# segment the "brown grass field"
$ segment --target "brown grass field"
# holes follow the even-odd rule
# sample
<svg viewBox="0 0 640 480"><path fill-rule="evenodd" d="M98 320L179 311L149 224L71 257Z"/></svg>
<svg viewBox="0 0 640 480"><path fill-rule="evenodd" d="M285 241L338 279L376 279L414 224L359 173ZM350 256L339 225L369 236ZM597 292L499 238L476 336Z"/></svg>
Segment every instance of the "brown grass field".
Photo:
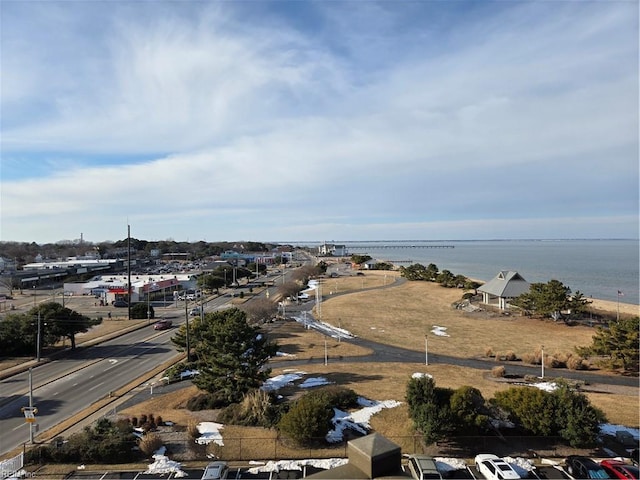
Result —
<svg viewBox="0 0 640 480"><path fill-rule="evenodd" d="M326 279L323 283L322 321L338 325L361 337L420 351L424 350L424 335L429 335L429 352L465 357L482 357L489 347L495 352L513 351L518 355L530 353L543 344L548 354L572 352L575 345L589 345L594 332L591 328L520 317L481 313L469 314L451 307L460 298L463 291L443 288L433 283L410 282L384 289L368 289L390 284L398 272L366 272L364 277L357 276ZM468 385L478 388L485 398L490 398L496 391L508 388L508 383L495 379L487 372L441 364L431 365L403 363L369 363L347 360L372 353L367 350L305 329L298 323L290 321L270 324L269 336L279 343L279 350L293 356L277 357L277 361L324 358L325 340L329 354L328 364L310 364L294 369L352 389L362 396L375 400L392 400L404 401L406 384L413 372L429 372L438 386L453 388ZM216 420L216 411L189 412L186 408L186 401L198 391L191 386L169 394L161 395L121 411L118 415L130 417L153 413L184 427L195 422ZM634 427L640 426L638 388L610 388L594 385L592 391L584 390L591 402L605 412L609 422ZM233 456L242 438L242 458L272 458L277 433L273 430L226 425L222 431L227 455ZM416 445L411 445L414 432L405 405L396 408L383 410L371 418L371 425L374 430L390 438L408 451ZM101 326L83 335L82 342L122 328L124 324L119 321L105 321ZM609 302L594 301L593 308L615 313L617 304ZM277 445L279 458L298 457L302 454ZM314 456L341 456L345 452L339 448L313 453ZM637 306L620 304L620 314L637 315ZM437 336L429 332L435 325L447 328L448 337ZM276 375L293 370L282 366L271 372ZM562 370L548 370L549 376L562 376Z"/></svg>
<svg viewBox="0 0 640 480"><path fill-rule="evenodd" d="M361 337L420 351L424 350L424 335L429 334L429 352L466 357L483 357L488 347L499 353L511 350L520 355L532 352L544 343L545 352L571 353L575 345L589 345L594 332L592 328L527 318L483 313L470 315L450 306L461 298L461 291L423 282L410 282L384 289L362 290L363 278L369 283L365 287L388 285L396 273L370 272L363 277L352 277L325 280L323 288L322 320L342 327ZM486 372L453 366L398 363L369 363L349 362L347 357L365 355L369 352L364 349L326 337L295 322L275 323L270 336L280 344L280 350L296 357L278 357L278 361L288 359L323 358L325 339L329 353L329 364L311 364L294 369L315 376L323 376L330 382L350 388L365 397L377 400L404 400L406 384L413 372L426 372L432 374L438 386L454 388L469 384L477 388L489 399L495 392L510 387L507 383L494 379ZM603 410L610 422L635 427L640 425L637 388L618 388L607 391L604 387L601 391L584 391L592 403ZM131 408L120 413L133 416L153 412L178 423L187 423L195 417L203 421L208 412L190 413L184 407L187 399L196 392L195 387L190 388ZM372 418L372 428L385 436L398 438L413 435L411 422L404 405L394 409L384 410ZM227 425L223 437L234 438L255 436L272 439L274 432ZM449 337L440 337L429 333L434 325L446 327ZM282 367L271 373L276 375L292 370ZM328 291L352 293L331 297ZM552 370L547 375L562 376L561 370ZM215 413L209 411L207 420L215 420Z"/></svg>

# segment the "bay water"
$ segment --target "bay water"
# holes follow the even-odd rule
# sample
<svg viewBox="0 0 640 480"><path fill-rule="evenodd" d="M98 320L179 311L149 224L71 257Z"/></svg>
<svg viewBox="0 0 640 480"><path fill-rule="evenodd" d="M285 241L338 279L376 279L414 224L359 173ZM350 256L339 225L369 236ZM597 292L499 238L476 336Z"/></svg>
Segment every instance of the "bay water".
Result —
<svg viewBox="0 0 640 480"><path fill-rule="evenodd" d="M491 280L501 270L517 271L530 283L545 283L552 279L559 280L573 292L579 291L587 297L624 303L640 304L639 280L640 274L639 241L634 239L622 240L516 240L466 241L344 241L331 243L346 245L349 254L366 254L381 261L387 261L406 266L412 263L419 263L426 266L430 263L436 264L440 271L447 269L455 275L461 274L469 278L485 281ZM320 242L312 245L318 246Z"/></svg>

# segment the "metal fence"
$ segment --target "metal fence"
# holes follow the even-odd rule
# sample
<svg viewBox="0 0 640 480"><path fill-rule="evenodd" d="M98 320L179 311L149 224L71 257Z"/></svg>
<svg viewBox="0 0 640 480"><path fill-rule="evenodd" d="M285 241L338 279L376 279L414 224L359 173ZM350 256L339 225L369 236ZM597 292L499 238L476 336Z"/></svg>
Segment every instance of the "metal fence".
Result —
<svg viewBox="0 0 640 480"><path fill-rule="evenodd" d="M20 453L14 457L0 462L0 479L6 479L13 476L17 472L23 468L24 464L24 453Z"/></svg>
<svg viewBox="0 0 640 480"><path fill-rule="evenodd" d="M199 445L192 438L185 437L165 439L166 455L175 461L207 461L213 457L232 462L238 461L263 460L330 458L346 458L348 454L348 445L346 441L335 444L328 444L324 438L315 439L309 442L307 447L296 446L281 437L224 437L222 446L212 442L206 445ZM497 436L461 436L435 443L425 445L422 436L384 436L389 440L399 446L403 454L412 454L421 453L434 456L469 459L480 453L492 453L502 457L509 456L562 458L572 454L586 454L585 450L577 450L568 446L558 437L507 436L501 438ZM39 449L29 456L29 461L36 464L45 462ZM22 455L12 459L17 463L1 468L14 471L22 468ZM50 444L55 447L55 442Z"/></svg>

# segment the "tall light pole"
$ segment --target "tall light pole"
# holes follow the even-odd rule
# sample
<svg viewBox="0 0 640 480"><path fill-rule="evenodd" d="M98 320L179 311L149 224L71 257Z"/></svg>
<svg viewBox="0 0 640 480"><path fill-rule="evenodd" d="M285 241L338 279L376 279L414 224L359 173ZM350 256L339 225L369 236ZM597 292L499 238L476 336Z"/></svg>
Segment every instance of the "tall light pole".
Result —
<svg viewBox="0 0 640 480"><path fill-rule="evenodd" d="M425 365L428 365L428 337L426 333L425 336Z"/></svg>
<svg viewBox="0 0 640 480"><path fill-rule="evenodd" d="M190 349L189 326L188 304L188 300L186 294L185 297L185 322L186 334L185 332L186 347L187 363L191 362L190 361Z"/></svg>
<svg viewBox="0 0 640 480"><path fill-rule="evenodd" d="M150 324L151 315L150 306L150 287L148 283L147 288L147 314L148 324Z"/></svg>
<svg viewBox="0 0 640 480"><path fill-rule="evenodd" d="M36 355L37 353L36 359L37 363L39 363L41 359L41 318L40 311L38 311L37 320L37 338Z"/></svg>
<svg viewBox="0 0 640 480"><path fill-rule="evenodd" d="M544 369L545 365L544 360L544 347L545 346L541 345L541 378L544 379Z"/></svg>

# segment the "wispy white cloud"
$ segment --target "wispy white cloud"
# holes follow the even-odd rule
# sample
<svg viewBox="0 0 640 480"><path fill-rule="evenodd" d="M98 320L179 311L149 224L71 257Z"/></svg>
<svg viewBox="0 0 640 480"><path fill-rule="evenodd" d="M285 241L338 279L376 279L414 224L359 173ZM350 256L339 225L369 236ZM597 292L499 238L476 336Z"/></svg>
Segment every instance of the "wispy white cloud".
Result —
<svg viewBox="0 0 640 480"><path fill-rule="evenodd" d="M153 9L147 3L88 3L75 10L66 1L3 6L2 172L2 239L54 240L71 236L67 231L93 231L93 239L115 238L111 231L127 217L138 222L148 238L356 238L393 237L482 238L506 236L569 236L571 224L586 236L637 236L638 190L638 84L637 5L632 3L397 3L312 3L293 6L295 17L283 3L263 4L252 11L242 4L164 3ZM607 218L614 219L615 232L605 226Z"/></svg>

